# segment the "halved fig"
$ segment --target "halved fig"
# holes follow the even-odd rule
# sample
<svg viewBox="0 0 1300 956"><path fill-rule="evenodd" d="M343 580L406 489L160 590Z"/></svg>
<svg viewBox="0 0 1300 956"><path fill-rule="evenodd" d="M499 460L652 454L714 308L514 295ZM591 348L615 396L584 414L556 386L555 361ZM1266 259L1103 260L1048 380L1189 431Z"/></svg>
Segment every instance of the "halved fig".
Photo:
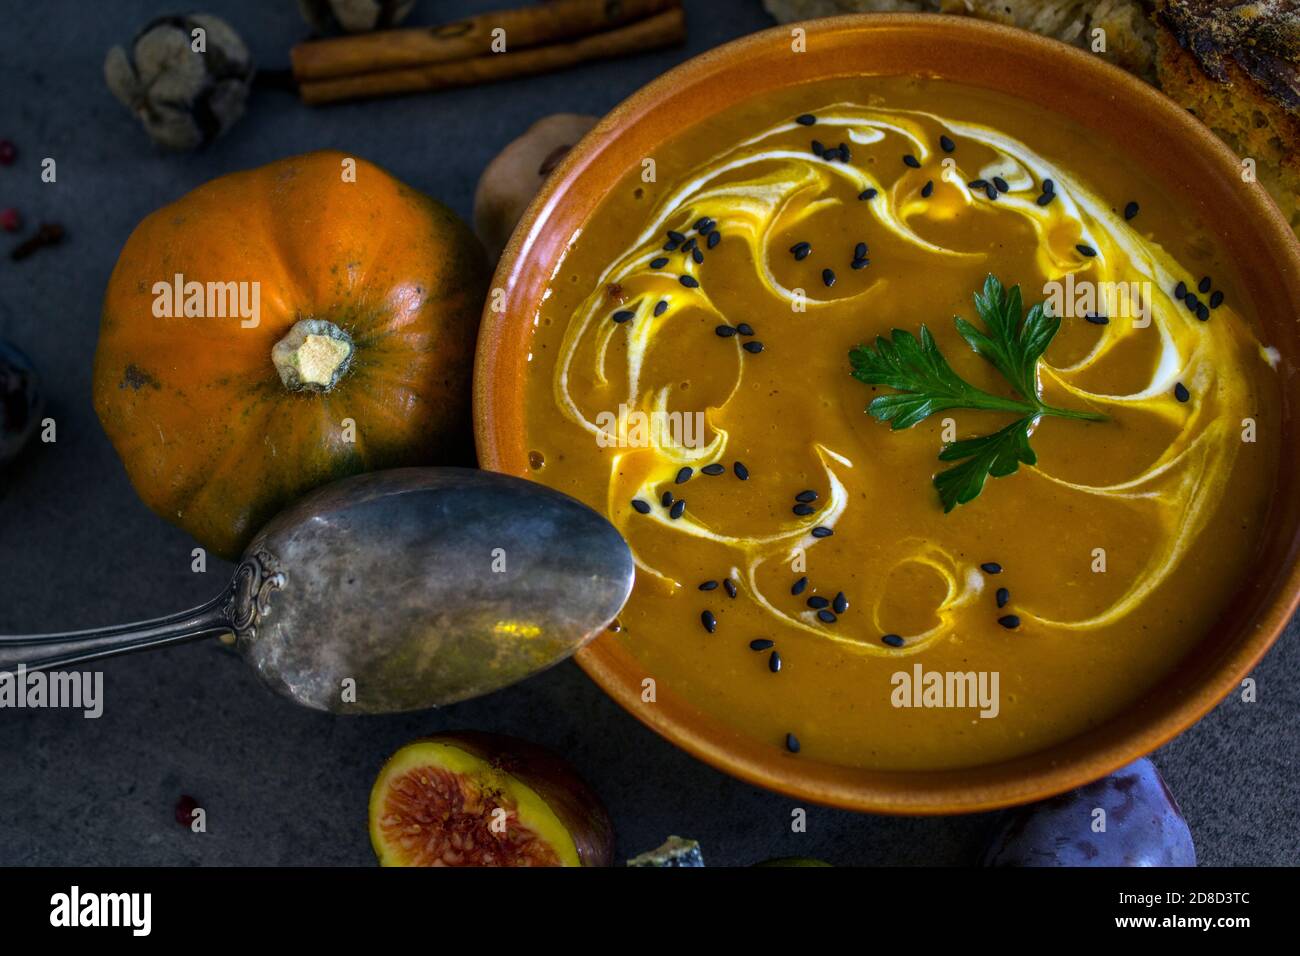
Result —
<svg viewBox="0 0 1300 956"><path fill-rule="evenodd" d="M467 731L435 735L410 742L390 757L378 775L370 797L369 822L371 841L381 866L611 866L614 843L612 823L602 803L567 762L542 747L508 736Z"/></svg>

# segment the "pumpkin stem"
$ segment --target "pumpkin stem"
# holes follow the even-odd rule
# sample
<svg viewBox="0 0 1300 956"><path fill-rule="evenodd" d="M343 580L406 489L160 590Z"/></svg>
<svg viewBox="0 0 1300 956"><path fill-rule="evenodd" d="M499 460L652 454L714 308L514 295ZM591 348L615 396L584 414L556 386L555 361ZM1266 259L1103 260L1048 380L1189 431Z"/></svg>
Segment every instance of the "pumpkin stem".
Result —
<svg viewBox="0 0 1300 956"><path fill-rule="evenodd" d="M331 321L318 319L303 319L295 323L286 336L273 346L272 359L284 386L291 391L305 390L319 392L329 391L339 380L349 367L355 348L349 335Z"/></svg>

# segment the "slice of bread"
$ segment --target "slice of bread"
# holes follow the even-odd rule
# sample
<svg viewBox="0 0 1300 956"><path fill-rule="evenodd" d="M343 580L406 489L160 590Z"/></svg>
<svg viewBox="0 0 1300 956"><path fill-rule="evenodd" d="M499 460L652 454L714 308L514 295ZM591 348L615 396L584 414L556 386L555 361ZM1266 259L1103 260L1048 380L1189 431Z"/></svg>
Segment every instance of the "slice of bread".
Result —
<svg viewBox="0 0 1300 956"><path fill-rule="evenodd" d="M1157 61L1159 85L1164 92L1201 119L1243 157L1254 158L1258 177L1295 228L1300 233L1300 4L1295 0L1255 0L1251 3L1229 0L1159 0L1155 17L1159 24Z"/></svg>
<svg viewBox="0 0 1300 956"><path fill-rule="evenodd" d="M1107 60L1152 82L1155 78L1156 30L1140 0L938 0L939 12L969 15L1022 28L1090 50Z"/></svg>
<svg viewBox="0 0 1300 956"><path fill-rule="evenodd" d="M1019 27L1087 49L1150 81L1155 79L1155 30L1140 0L764 0L765 8L780 22L862 12L935 12L976 17ZM1104 31L1102 44L1098 43L1097 29Z"/></svg>

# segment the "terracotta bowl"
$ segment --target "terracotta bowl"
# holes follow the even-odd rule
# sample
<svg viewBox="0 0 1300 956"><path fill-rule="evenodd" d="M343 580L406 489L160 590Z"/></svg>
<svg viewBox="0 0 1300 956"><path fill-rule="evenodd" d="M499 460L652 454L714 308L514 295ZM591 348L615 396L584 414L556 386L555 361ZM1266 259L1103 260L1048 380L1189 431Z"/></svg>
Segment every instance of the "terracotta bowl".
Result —
<svg viewBox="0 0 1300 956"><path fill-rule="evenodd" d="M493 287L504 289L505 301L484 313L475 374L474 412L481 466L526 477L529 473L523 427L523 395L532 323L550 274L569 240L621 176L669 139L687 118L695 123L763 91L836 75L925 74L999 91L1051 109L1110 141L1212 224L1225 247L1233 251L1269 342L1279 349L1284 412L1281 466L1268 531L1244 586L1205 639L1147 696L1104 725L1048 749L1009 761L963 769L926 772L872 771L788 758L777 749L743 737L661 689L655 706L640 703L641 669L613 637L597 639L577 656L582 668L629 712L680 747L732 776L803 799L867 812L934 814L984 810L1043 798L1091 781L1160 746L1203 716L1239 684L1282 631L1300 599L1300 573L1294 560L1300 537L1300 432L1298 428L1300 333L1300 245L1261 186L1243 183L1238 159L1196 120L1150 86L1089 54L1020 30L939 15L863 15L806 22L807 52L792 56L789 26L745 37L688 61L645 87L611 112L564 160L522 218L498 266Z"/></svg>

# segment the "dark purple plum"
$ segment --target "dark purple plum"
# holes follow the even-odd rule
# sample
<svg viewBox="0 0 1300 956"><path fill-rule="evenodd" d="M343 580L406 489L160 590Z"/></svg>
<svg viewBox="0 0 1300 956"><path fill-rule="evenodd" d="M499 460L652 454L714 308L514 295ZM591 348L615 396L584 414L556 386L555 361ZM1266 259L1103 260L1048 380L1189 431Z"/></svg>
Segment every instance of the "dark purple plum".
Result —
<svg viewBox="0 0 1300 956"><path fill-rule="evenodd" d="M1093 783L1054 798L1010 811L1002 820L984 856L984 866L1095 866L1099 867L1140 866L1195 866L1196 857L1190 831L1177 803L1153 763L1145 757ZM1097 811L1104 810L1104 831L1097 832L1102 816Z"/></svg>
<svg viewBox="0 0 1300 956"><path fill-rule="evenodd" d="M37 429L42 407L42 398L38 376L30 360L13 345L0 339L0 467L17 457Z"/></svg>

